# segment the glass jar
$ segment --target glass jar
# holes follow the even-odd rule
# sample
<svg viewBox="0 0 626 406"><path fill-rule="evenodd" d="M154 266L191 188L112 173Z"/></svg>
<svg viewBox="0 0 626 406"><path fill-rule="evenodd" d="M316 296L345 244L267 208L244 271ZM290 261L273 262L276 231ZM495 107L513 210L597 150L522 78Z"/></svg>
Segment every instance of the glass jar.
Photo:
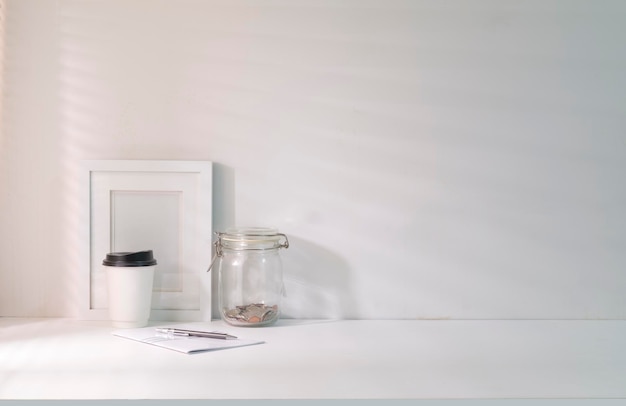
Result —
<svg viewBox="0 0 626 406"><path fill-rule="evenodd" d="M278 319L280 314L281 298L284 290L281 260L279 250L290 246L286 235L278 233L276 229L252 227L250 228L230 228L223 232L216 232L215 252L218 270L218 288L220 315L224 321L235 326L266 326L272 324Z"/></svg>

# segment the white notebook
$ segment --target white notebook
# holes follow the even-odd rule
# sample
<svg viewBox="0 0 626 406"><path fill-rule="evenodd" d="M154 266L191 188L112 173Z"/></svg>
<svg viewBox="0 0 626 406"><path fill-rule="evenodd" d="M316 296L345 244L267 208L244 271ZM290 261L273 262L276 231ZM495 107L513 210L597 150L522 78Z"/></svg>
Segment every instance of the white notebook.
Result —
<svg viewBox="0 0 626 406"><path fill-rule="evenodd" d="M132 329L115 330L112 334L116 336L133 340L188 354L254 345L263 343L263 341L237 338L238 339L222 339L198 337L191 337L169 336L157 332L156 328L172 328L211 332L211 330L191 324L178 324L174 325L163 325Z"/></svg>

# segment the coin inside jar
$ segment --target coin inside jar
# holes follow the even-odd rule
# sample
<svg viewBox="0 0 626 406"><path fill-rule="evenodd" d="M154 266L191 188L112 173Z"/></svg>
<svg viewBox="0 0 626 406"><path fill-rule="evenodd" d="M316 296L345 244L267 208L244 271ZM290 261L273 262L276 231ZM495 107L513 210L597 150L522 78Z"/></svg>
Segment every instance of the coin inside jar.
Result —
<svg viewBox="0 0 626 406"><path fill-rule="evenodd" d="M269 306L259 303L255 303L247 305L237 306L233 309L228 309L224 311L224 316L231 322L244 325L265 324L272 322L278 317L278 305Z"/></svg>

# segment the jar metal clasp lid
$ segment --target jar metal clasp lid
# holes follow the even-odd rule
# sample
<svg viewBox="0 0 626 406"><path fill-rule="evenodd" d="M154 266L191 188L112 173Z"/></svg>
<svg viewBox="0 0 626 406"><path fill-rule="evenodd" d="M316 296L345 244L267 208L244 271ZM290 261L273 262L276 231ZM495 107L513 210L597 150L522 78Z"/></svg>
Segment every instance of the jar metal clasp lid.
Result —
<svg viewBox="0 0 626 406"><path fill-rule="evenodd" d="M282 248L289 248L289 240L285 234L276 232L271 234L261 233L250 233L234 235L228 232L215 232L217 239L213 244L215 247L215 253L206 272L210 271L218 257L222 257L224 245L222 240L226 235L228 241L243 241L237 239L246 238L258 238L262 241L269 238L274 239L277 237L280 239L280 237L284 238L284 242L278 241L279 243L270 247L266 247L260 246L254 247L254 244L249 245L241 248L238 250L245 251L257 251L272 250Z"/></svg>

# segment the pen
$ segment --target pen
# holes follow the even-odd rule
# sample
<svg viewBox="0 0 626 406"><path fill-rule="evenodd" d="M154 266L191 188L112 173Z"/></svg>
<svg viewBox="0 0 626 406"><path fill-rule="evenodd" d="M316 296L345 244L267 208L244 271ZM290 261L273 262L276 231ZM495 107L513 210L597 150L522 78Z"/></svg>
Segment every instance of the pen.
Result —
<svg viewBox="0 0 626 406"><path fill-rule="evenodd" d="M200 337L222 339L237 339L237 337L226 333L214 332L210 332L190 330L171 328L156 328L156 332L174 336Z"/></svg>

